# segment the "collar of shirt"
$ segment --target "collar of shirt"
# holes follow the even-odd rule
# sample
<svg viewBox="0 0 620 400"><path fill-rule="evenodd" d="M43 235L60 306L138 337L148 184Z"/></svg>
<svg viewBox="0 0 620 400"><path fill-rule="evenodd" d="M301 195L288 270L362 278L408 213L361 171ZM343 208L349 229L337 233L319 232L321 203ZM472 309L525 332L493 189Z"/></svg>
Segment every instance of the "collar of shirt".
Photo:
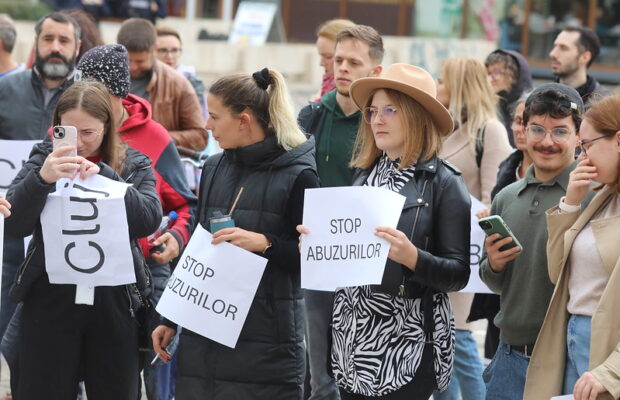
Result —
<svg viewBox="0 0 620 400"><path fill-rule="evenodd" d="M576 161L572 163L559 174L554 177L554 178L547 182L542 182L534 176L534 170L535 166L534 164L530 165L527 170L524 178L516 182L518 186L519 185L517 193L520 194L524 190L530 185L545 186L553 186L557 184L566 192L568 184L569 176L570 172L574 169L578 162Z"/></svg>

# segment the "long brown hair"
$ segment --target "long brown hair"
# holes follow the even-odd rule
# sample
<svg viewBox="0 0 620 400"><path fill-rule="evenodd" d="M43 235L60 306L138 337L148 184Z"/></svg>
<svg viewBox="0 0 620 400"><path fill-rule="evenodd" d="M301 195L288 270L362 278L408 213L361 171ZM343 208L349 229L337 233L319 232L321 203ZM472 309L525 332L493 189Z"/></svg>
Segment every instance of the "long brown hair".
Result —
<svg viewBox="0 0 620 400"><path fill-rule="evenodd" d="M620 95L618 94L607 96L602 98L593 103L584 116L583 119L588 121L597 132L608 138L614 137L620 130ZM620 162L618 166L619 172L618 181L616 184L617 191L620 187ZM604 185L600 185L594 189L601 189Z"/></svg>
<svg viewBox="0 0 620 400"><path fill-rule="evenodd" d="M107 88L102 84L96 81L90 80L86 80L77 82L63 92L56 106L53 116L53 125L60 125L62 115L71 110L76 109L80 109L104 123L104 127L103 140L100 146L100 155L102 160L120 174L126 157L126 145L121 142L117 129L117 122L115 118Z"/></svg>
<svg viewBox="0 0 620 400"><path fill-rule="evenodd" d="M414 99L398 91L390 89L377 89L369 97L366 107L370 105L375 94L380 90L385 90L397 110L397 116L401 121L401 125L404 132L404 149L399 168L403 169L420 159L427 160L439 153L442 143L442 138L429 113ZM372 130L371 125L362 120L359 127L354 147L353 156L350 166L365 169L371 167L374 163L376 158L381 155L381 150L377 148Z"/></svg>

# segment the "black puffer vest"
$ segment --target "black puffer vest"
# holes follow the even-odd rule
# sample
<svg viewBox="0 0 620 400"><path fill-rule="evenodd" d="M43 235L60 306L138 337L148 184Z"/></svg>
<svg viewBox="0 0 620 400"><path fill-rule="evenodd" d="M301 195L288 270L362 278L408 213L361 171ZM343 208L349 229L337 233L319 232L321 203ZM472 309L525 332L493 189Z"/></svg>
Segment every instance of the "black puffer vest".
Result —
<svg viewBox="0 0 620 400"><path fill-rule="evenodd" d="M250 384L255 388L256 398L277 399L277 393L282 394L282 385L294 387L302 384L304 361L302 298L300 286L300 271L270 261L267 265L238 341L234 350L210 341L201 341L201 346L211 360L203 374L229 394L245 392L241 385ZM291 230L284 218L291 191L299 174L306 169L316 169L314 157L314 138L287 152L278 145L275 137L269 137L264 141L248 146L225 151L209 158L204 165L201 181L200 204L198 220L205 229L209 230L209 219L216 210L227 215L241 187L243 192L232 216L237 227L256 232L282 236Z"/></svg>

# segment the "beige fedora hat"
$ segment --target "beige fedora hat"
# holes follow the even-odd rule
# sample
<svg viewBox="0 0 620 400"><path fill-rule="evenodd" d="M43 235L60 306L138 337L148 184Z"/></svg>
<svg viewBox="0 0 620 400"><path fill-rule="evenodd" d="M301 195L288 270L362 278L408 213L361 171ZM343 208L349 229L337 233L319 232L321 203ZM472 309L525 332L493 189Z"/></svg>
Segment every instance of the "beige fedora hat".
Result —
<svg viewBox="0 0 620 400"><path fill-rule="evenodd" d="M440 134L446 135L452 132L454 128L453 119L448 111L436 98L437 89L434 78L425 70L419 67L403 63L396 63L391 65L383 71L379 77L369 77L359 79L353 82L350 88L350 95L356 105L360 110L365 107L372 92L378 89L392 89L401 92L417 101L421 106L429 112L438 129Z"/></svg>

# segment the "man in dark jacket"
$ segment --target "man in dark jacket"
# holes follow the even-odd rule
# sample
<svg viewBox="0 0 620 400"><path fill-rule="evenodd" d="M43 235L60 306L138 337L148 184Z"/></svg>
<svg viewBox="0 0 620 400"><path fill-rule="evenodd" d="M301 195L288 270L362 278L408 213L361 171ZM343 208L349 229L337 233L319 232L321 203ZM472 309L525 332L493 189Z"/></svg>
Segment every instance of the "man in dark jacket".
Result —
<svg viewBox="0 0 620 400"><path fill-rule="evenodd" d="M608 94L608 91L604 89L597 80L587 74L587 70L592 64L599 54L600 50L600 41L595 32L588 28L584 27L566 27L559 33L554 42L554 45L549 55L551 59L551 68L553 73L557 78L557 82L562 83L577 90L587 108L590 102L598 97Z"/></svg>
<svg viewBox="0 0 620 400"><path fill-rule="evenodd" d="M73 83L75 61L80 47L80 28L76 21L67 14L56 12L41 18L35 25L35 63L33 69L13 74L0 79L0 139L11 140L42 140L51 124L52 113L62 92ZM18 267L24 259L24 251L23 238L15 236L7 226L5 233L2 279L2 286L0 320L0 337L3 335L16 305L8 296L9 291Z"/></svg>
<svg viewBox="0 0 620 400"><path fill-rule="evenodd" d="M315 136L317 169L322 187L348 186L352 184L353 170L349 166L353 147L360 121L361 113L350 98L349 89L352 82L360 78L379 75L384 51L382 39L376 30L368 26L356 25L344 29L337 35L334 59L334 73L336 89L324 95L320 102L314 102L302 109L298 117L299 124L304 131ZM338 399L339 395L334 381L327 370L329 351L327 341L329 324L331 319L334 293L305 290L307 340L310 371L311 399Z"/></svg>

